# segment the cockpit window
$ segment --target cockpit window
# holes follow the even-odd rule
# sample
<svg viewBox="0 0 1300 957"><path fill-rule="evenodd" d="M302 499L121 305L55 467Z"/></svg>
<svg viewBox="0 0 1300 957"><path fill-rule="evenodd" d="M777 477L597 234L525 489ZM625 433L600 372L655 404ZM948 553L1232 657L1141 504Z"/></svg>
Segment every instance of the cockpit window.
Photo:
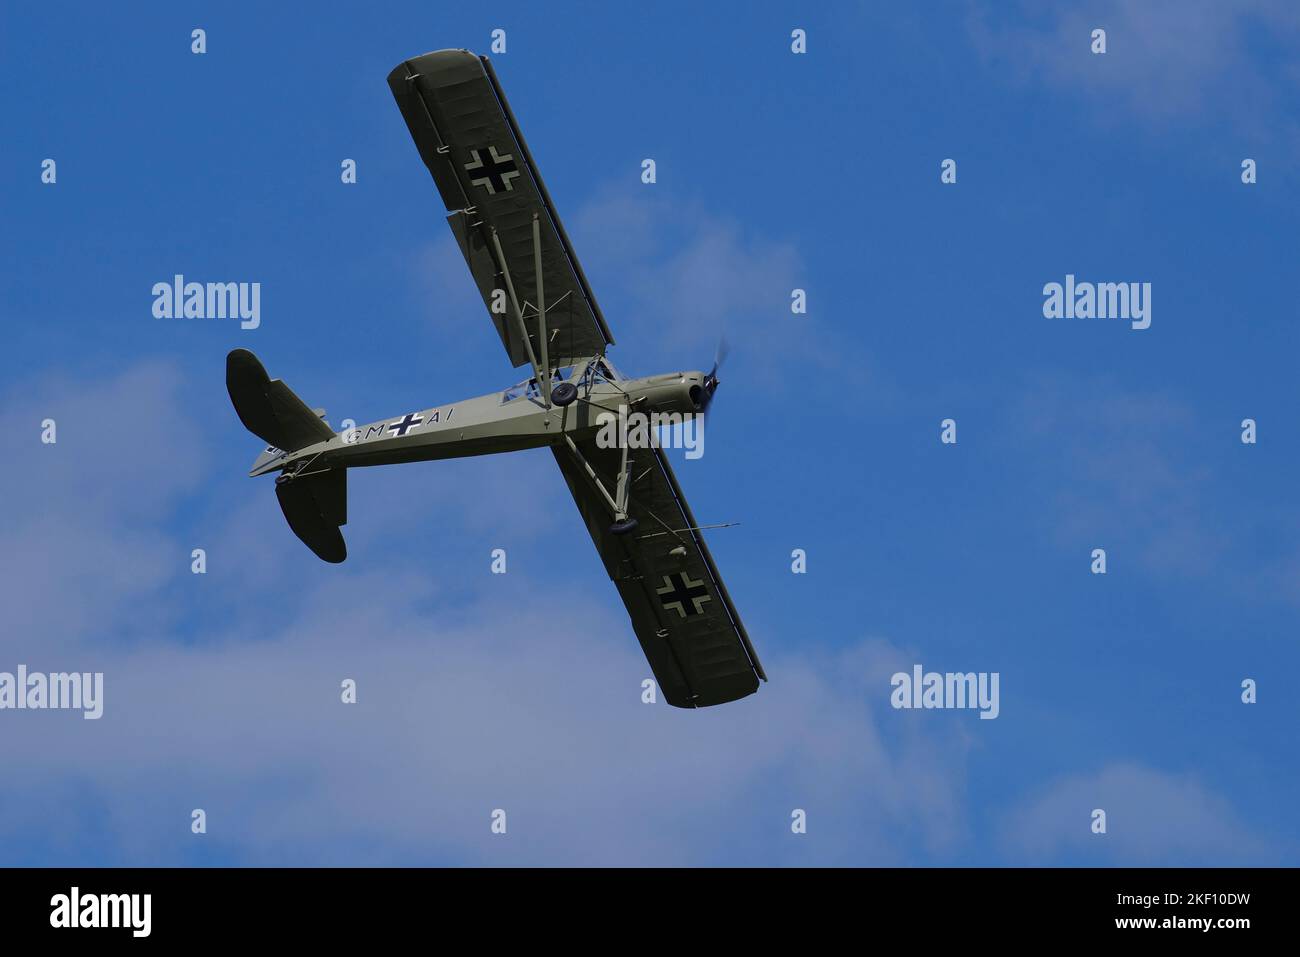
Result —
<svg viewBox="0 0 1300 957"><path fill-rule="evenodd" d="M616 382L620 377L614 370L612 366L603 358L598 358L591 363L589 367L589 373L593 384L599 382Z"/></svg>
<svg viewBox="0 0 1300 957"><path fill-rule="evenodd" d="M535 394L536 388L534 383L531 379L530 381L521 383L504 390L501 400L503 404L512 401L525 395L526 390L531 389Z"/></svg>
<svg viewBox="0 0 1300 957"><path fill-rule="evenodd" d="M539 398L540 392L536 379L530 379L519 383L503 391L501 401L504 404L524 396L530 399ZM574 366L565 366L552 370L552 382L556 383L567 380L573 376Z"/></svg>

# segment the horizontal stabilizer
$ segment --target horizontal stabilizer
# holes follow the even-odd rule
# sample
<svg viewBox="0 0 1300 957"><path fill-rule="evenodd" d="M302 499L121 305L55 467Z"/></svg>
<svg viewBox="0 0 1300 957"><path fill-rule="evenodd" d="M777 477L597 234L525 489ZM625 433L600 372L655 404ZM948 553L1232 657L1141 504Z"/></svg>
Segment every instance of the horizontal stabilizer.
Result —
<svg viewBox="0 0 1300 957"><path fill-rule="evenodd" d="M331 563L340 563L346 559L346 546L339 527L346 524L346 470L333 469L316 474L302 477L285 482L277 482L276 493L282 510L292 530L319 558Z"/></svg>
<svg viewBox="0 0 1300 957"><path fill-rule="evenodd" d="M228 354L226 380L229 394L238 416L245 427L268 444L284 451L294 451L332 438L334 434L329 426L279 379L271 380L263 366L254 354L244 349L235 349Z"/></svg>

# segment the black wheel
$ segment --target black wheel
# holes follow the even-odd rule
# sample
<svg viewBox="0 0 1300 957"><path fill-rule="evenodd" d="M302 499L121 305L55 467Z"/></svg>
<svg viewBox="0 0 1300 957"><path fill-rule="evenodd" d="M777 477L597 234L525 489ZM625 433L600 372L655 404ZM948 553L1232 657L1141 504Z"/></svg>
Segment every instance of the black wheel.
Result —
<svg viewBox="0 0 1300 957"><path fill-rule="evenodd" d="M613 523L610 527L611 534L620 535L626 534L637 528L638 524L636 519L630 517L622 521Z"/></svg>
<svg viewBox="0 0 1300 957"><path fill-rule="evenodd" d="M574 402L578 396L578 390L572 383L566 382L562 382L555 386L551 394L551 398L554 405L564 407Z"/></svg>

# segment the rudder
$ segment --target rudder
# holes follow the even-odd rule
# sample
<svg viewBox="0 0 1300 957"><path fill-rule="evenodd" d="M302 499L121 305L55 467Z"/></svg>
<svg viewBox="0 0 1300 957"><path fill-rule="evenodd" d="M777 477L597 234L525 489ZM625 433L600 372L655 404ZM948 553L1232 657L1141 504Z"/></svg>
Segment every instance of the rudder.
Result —
<svg viewBox="0 0 1300 957"><path fill-rule="evenodd" d="M340 563L346 559L346 545L339 527L347 523L346 496L346 470L339 468L297 478L279 477L276 483L276 494L283 513L294 533L322 560L332 563Z"/></svg>

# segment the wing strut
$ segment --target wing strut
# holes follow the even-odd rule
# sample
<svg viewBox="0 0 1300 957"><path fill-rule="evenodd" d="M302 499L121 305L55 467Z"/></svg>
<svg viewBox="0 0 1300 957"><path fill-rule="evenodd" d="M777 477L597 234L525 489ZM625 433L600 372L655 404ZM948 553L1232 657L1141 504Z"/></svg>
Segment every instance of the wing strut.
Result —
<svg viewBox="0 0 1300 957"><path fill-rule="evenodd" d="M564 251L572 266L581 290L591 309L607 345L614 345L614 340L599 305L596 301L582 266L576 255L562 222L555 211L554 205L525 139L497 78L493 65L487 56L480 56L484 70L512 134L519 146L528 166L543 204L559 238Z"/></svg>
<svg viewBox="0 0 1300 957"><path fill-rule="evenodd" d="M611 496L599 477L575 444L566 430L563 437L571 453L581 465L594 485L614 514L615 524L620 525L628 521L628 460L629 452L628 443L625 434L621 443L621 464L615 494Z"/></svg>
<svg viewBox="0 0 1300 957"><path fill-rule="evenodd" d="M538 316L539 340L541 355L541 377L537 380L547 408L551 407L550 367L548 357L548 342L546 322L546 313L541 254L541 245L540 226L538 214L534 211L532 219L532 230L534 250L534 261Z"/></svg>
<svg viewBox="0 0 1300 957"><path fill-rule="evenodd" d="M494 226L490 232L500 268L503 273L520 336L526 349L527 355L540 389L543 380L544 366L540 366L527 331L526 325L500 241L497 230ZM534 215L534 241L536 245L535 254L540 263L540 248L537 219ZM549 389L543 389L541 397L547 410L551 409L551 401ZM544 336L541 345L545 356L546 344ZM541 284L540 267L537 275L539 288ZM544 324L544 313L539 313L539 320Z"/></svg>

